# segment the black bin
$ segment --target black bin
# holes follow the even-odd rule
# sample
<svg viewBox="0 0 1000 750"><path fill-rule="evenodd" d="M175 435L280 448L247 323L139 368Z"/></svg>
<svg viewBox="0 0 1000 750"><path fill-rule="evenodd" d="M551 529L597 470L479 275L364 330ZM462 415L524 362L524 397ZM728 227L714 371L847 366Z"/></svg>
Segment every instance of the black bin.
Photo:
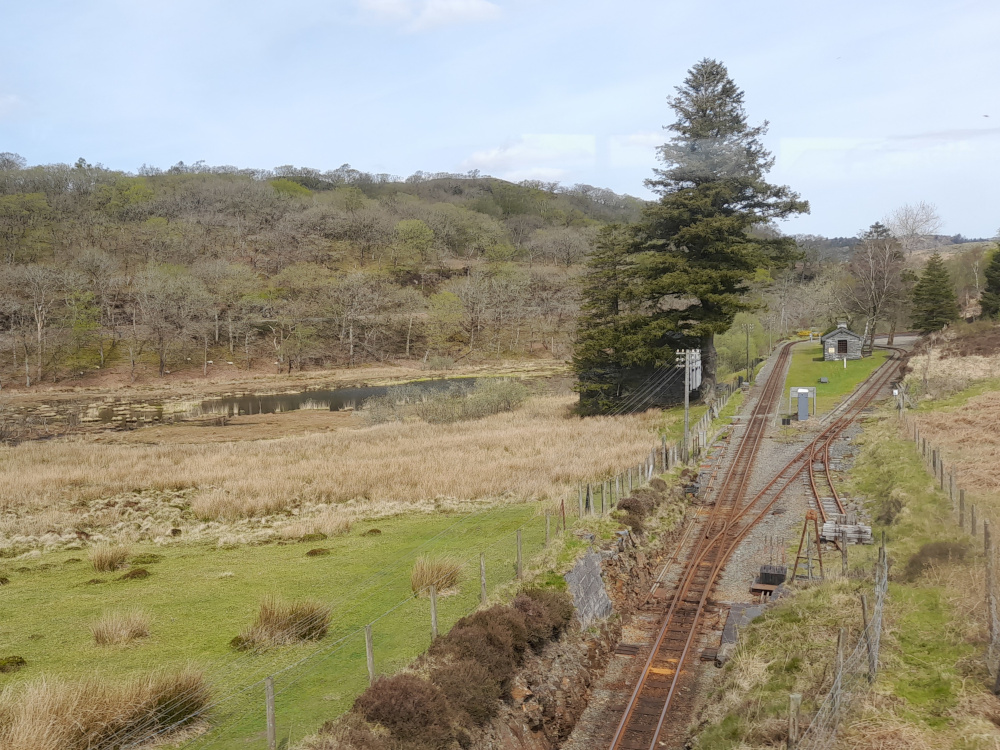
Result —
<svg viewBox="0 0 1000 750"><path fill-rule="evenodd" d="M787 575L787 567L782 565L765 565L760 567L760 583L770 585L779 585L785 582Z"/></svg>

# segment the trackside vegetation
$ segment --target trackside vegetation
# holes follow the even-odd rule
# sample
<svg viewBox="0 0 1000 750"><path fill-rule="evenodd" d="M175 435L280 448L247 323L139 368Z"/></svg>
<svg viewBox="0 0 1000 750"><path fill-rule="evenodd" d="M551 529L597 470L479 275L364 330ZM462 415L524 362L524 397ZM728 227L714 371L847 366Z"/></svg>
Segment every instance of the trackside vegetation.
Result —
<svg viewBox="0 0 1000 750"><path fill-rule="evenodd" d="M844 748L988 748L1000 738L990 677L984 665L985 623L981 549L960 533L952 518L950 500L938 490L894 418L886 415L867 421L857 442L861 449L845 490L866 499L876 523L875 534L886 531L890 561L890 583L880 671L875 684L843 726L839 741ZM847 628L849 644L855 642L862 627L859 593L872 587L862 576L871 571L877 549L852 547L850 551L851 578L842 578L836 570L822 583L805 587L776 603L742 633L739 647L726 666L695 731L695 747L704 750L775 747L787 737L788 693L802 693L805 721L829 689L838 628Z"/></svg>

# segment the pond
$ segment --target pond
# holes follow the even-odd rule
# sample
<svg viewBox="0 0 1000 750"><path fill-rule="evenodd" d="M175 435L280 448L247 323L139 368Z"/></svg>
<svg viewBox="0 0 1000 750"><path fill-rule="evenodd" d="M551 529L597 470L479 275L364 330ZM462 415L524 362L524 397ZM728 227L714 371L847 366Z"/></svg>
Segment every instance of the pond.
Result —
<svg viewBox="0 0 1000 750"><path fill-rule="evenodd" d="M361 386L330 389L316 389L279 393L230 395L196 401L187 400L134 402L130 401L105 402L91 405L81 416L81 421L102 423L127 422L150 423L167 422L212 415L227 416L280 413L304 409L330 410L335 411L358 408L369 398L385 395L393 386ZM478 378L447 378L405 383L406 388L419 394L445 391L457 387L470 390Z"/></svg>

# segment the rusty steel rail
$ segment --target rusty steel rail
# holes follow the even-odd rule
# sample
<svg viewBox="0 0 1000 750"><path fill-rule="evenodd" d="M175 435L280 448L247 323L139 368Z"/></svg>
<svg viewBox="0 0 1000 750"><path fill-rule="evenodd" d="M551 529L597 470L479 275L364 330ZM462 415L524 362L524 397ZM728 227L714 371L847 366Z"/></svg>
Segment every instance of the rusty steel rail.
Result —
<svg viewBox="0 0 1000 750"><path fill-rule="evenodd" d="M708 598L721 571L734 551L755 525L765 517L774 504L804 470L811 469L816 454L821 451L828 456L829 446L867 407L898 370L898 348L893 358L869 377L848 401L845 410L785 466L752 500L740 506L766 426L766 418L779 399L790 348L784 345L752 415L707 524L707 531L692 552L640 678L626 707L611 743L611 750L657 750L668 713L678 705L678 688L685 661L700 630L699 626ZM763 501L763 507L750 515Z"/></svg>
<svg viewBox="0 0 1000 750"><path fill-rule="evenodd" d="M706 559L720 551L714 541L740 511L739 504L751 475L755 458L766 431L767 417L779 401L790 353L790 344L785 344L781 348L761 394L747 422L746 428L706 524L706 531L692 550L677 590L671 601L662 627L612 741L612 748L647 748L655 745L658 727L654 722L659 715L661 706L669 705L688 647L687 633L694 630L705 596L713 581L710 574L715 561Z"/></svg>

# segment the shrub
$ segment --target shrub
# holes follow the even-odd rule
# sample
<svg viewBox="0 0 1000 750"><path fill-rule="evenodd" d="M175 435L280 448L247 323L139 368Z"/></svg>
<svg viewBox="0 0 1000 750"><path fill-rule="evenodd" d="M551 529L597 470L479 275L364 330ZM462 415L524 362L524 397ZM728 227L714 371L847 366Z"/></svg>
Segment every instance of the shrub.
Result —
<svg viewBox="0 0 1000 750"><path fill-rule="evenodd" d="M420 556L415 562L411 574L411 589L415 594L428 593L430 585L435 585L439 591L457 586L462 566L460 561L447 557L433 558L426 556Z"/></svg>
<svg viewBox="0 0 1000 750"><path fill-rule="evenodd" d="M919 550L910 557L904 570L903 576L904 580L912 581L919 577L926 569L935 563L954 561L963 561L968 553L968 546L963 542L932 542L923 545Z"/></svg>
<svg viewBox="0 0 1000 750"><path fill-rule="evenodd" d="M494 717L499 709L499 701L502 696L502 687L479 662L469 659L463 659L456 661L443 663L432 672L431 681L440 688L453 709L458 712L463 723L470 725L482 725Z"/></svg>
<svg viewBox="0 0 1000 750"><path fill-rule="evenodd" d="M434 643L429 651L430 655L451 658L456 661L468 659L478 662L495 682L507 689L528 645L528 634L523 614L512 607L495 605L489 609L481 610L459 620L448 634Z"/></svg>
<svg viewBox="0 0 1000 750"><path fill-rule="evenodd" d="M453 740L448 703L442 691L430 682L411 673L377 679L356 701L353 709L368 721L384 726L397 738L426 748L443 749L448 747Z"/></svg>
<svg viewBox="0 0 1000 750"><path fill-rule="evenodd" d="M524 590L515 598L512 606L523 614L526 626L528 643L537 651L551 640L559 637L571 620L574 611L571 596L565 592L548 589L530 588Z"/></svg>
<svg viewBox="0 0 1000 750"><path fill-rule="evenodd" d="M5 719L0 729L0 746L7 750L90 750L94 748L118 748L126 738L130 746L138 746L169 730L179 729L193 721L209 705L210 695L201 673L190 669L175 673L157 673L122 684L108 683L97 677L75 682L40 680L29 684L18 693L7 691L3 694L0 712Z"/></svg>
<svg viewBox="0 0 1000 750"><path fill-rule="evenodd" d="M378 725L371 725L359 713L348 712L338 719L326 722L315 737L307 739L304 743L304 750L402 750L402 744L394 738L385 727Z"/></svg>
<svg viewBox="0 0 1000 750"><path fill-rule="evenodd" d="M284 602L270 595L261 602L255 623L233 639L230 644L238 650L263 650L271 647L313 640L318 640L325 636L329 625L330 609L321 603L309 601Z"/></svg>
<svg viewBox="0 0 1000 750"><path fill-rule="evenodd" d="M126 644L138 639L150 636L150 618L148 614L139 610L107 613L89 627L96 643L101 646Z"/></svg>
<svg viewBox="0 0 1000 750"><path fill-rule="evenodd" d="M92 565L97 572L111 572L123 566L130 555L130 550L127 546L119 545L114 545L107 543L99 543L91 549L88 557Z"/></svg>

